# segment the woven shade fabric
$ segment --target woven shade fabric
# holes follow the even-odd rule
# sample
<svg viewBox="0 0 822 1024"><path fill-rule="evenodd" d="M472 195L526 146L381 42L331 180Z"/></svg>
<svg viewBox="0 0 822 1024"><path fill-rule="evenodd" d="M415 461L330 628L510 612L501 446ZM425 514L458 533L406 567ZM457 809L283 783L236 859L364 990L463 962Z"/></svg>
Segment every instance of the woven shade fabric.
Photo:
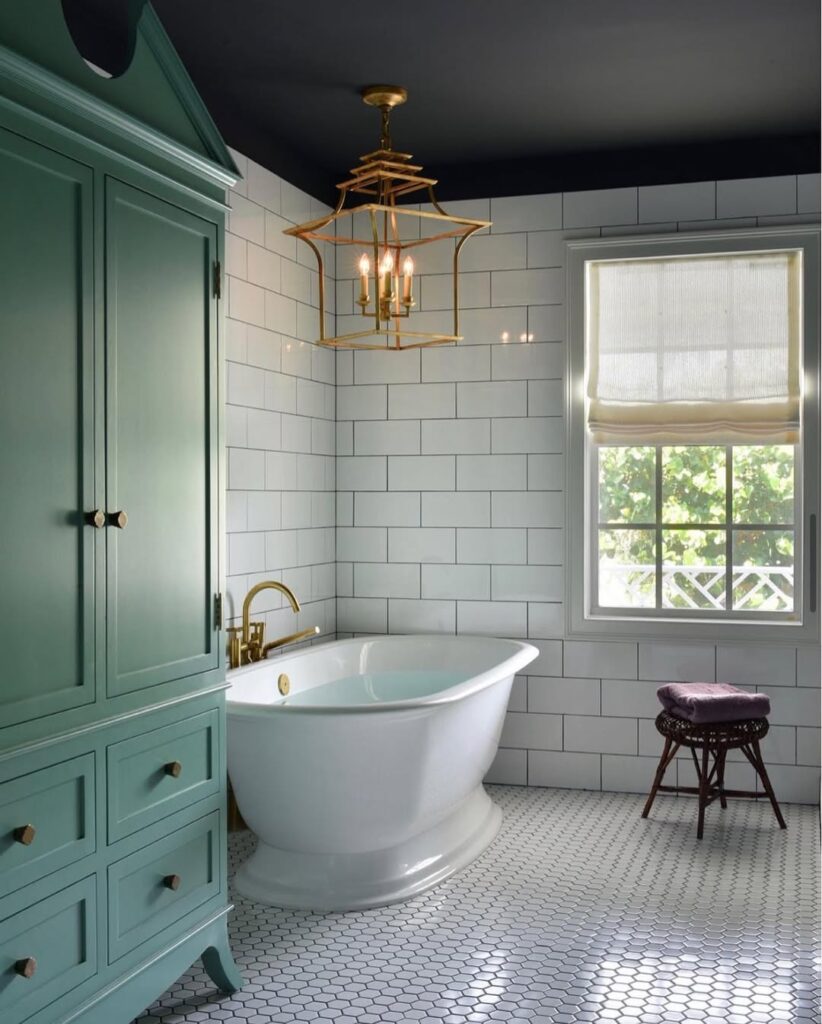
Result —
<svg viewBox="0 0 822 1024"><path fill-rule="evenodd" d="M588 427L596 443L798 443L800 422L801 255L796 252L771 252L588 262L586 283L587 305Z"/></svg>

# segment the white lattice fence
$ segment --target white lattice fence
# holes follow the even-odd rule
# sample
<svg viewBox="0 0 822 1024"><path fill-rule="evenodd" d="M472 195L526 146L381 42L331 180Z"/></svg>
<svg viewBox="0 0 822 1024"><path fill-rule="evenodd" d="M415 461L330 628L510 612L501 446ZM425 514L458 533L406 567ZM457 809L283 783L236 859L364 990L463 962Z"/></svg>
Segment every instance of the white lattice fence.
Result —
<svg viewBox="0 0 822 1024"><path fill-rule="evenodd" d="M793 609L794 567L778 566L734 566L732 572L732 588L735 610L773 610L784 611ZM662 584L665 606L701 610L710 609L725 610L725 567L697 565L693 566L664 566ZM655 565L633 565L607 562L600 565L600 605L624 607L653 607L655 599L654 587Z"/></svg>

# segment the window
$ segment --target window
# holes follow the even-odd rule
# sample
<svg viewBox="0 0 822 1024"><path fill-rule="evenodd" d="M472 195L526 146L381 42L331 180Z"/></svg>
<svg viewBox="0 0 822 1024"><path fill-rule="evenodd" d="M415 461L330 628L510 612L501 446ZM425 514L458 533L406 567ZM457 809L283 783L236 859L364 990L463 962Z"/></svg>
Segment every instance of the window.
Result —
<svg viewBox="0 0 822 1024"><path fill-rule="evenodd" d="M571 439L568 474L569 522L586 522L585 530L569 531L569 567L568 596L570 633L671 632L688 619L688 636L715 635L717 626L727 629L796 627L810 638L816 629L816 517L818 482L817 319L818 231L799 229L790 233L780 231L569 243L569 300L571 316Z"/></svg>

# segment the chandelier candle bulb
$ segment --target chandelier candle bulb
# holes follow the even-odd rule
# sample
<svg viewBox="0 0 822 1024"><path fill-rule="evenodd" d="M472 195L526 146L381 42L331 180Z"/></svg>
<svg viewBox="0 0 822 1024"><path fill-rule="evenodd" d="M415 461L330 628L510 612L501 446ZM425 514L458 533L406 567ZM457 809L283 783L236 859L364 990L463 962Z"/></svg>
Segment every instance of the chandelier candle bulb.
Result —
<svg viewBox="0 0 822 1024"><path fill-rule="evenodd" d="M408 255L403 262L403 304L410 307L413 303L413 295L412 288L414 268L414 260Z"/></svg>
<svg viewBox="0 0 822 1024"><path fill-rule="evenodd" d="M382 299L388 304L393 298L393 274L394 260L391 251L386 251L380 263L380 291Z"/></svg>
<svg viewBox="0 0 822 1024"><path fill-rule="evenodd" d="M359 304L364 307L368 304L369 298L369 285L370 263L367 254L363 253L359 261L360 289Z"/></svg>

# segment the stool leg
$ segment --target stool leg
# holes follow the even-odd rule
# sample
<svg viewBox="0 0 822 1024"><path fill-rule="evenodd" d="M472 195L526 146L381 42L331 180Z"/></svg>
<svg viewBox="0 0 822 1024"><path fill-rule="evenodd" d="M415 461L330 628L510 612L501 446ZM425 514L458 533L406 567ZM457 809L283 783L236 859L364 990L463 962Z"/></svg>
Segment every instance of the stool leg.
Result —
<svg viewBox="0 0 822 1024"><path fill-rule="evenodd" d="M753 739L750 744L753 754L752 758L749 754L749 758L761 780L766 793L769 799L780 828L785 829L787 828L768 775L761 753L758 739Z"/></svg>
<svg viewBox="0 0 822 1024"><path fill-rule="evenodd" d="M701 770L699 773L699 794L698 796L699 802L697 838L701 840L703 836L704 818L708 792L709 756L710 752L707 743L703 746L702 753L702 761Z"/></svg>
<svg viewBox="0 0 822 1024"><path fill-rule="evenodd" d="M719 791L720 804L722 809L727 809L727 802L724 789L724 776L727 747L720 745L717 749L716 755L717 775L717 784Z"/></svg>
<svg viewBox="0 0 822 1024"><path fill-rule="evenodd" d="M678 749L680 745L678 743L671 753L672 741L671 737L666 737L663 751L657 767L652 787L641 815L642 818L647 818L668 765Z"/></svg>

